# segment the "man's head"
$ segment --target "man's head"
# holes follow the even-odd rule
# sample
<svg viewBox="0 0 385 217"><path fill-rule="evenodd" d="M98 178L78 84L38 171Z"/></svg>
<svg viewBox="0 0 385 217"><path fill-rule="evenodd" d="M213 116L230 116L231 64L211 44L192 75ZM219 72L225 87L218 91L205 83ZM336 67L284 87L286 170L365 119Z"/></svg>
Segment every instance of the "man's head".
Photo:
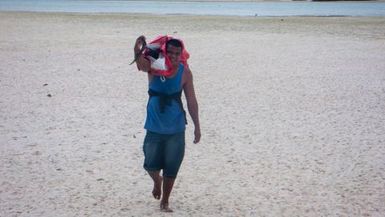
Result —
<svg viewBox="0 0 385 217"><path fill-rule="evenodd" d="M179 40L175 39L170 39L166 44L166 51L167 55L171 61L171 62L173 66L177 66L179 64L181 53L182 55L182 44Z"/></svg>

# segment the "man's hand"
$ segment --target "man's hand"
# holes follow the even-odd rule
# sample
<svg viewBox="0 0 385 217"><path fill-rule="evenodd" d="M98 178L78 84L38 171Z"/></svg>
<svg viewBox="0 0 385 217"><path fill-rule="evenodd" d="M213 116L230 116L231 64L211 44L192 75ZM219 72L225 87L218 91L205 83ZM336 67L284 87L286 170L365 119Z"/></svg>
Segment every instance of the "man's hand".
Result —
<svg viewBox="0 0 385 217"><path fill-rule="evenodd" d="M147 72L149 72L150 68L150 62L142 57L143 51L145 50L146 46L145 36L141 35L136 40L134 47L134 59L130 64L130 65L136 62L138 69L139 70Z"/></svg>
<svg viewBox="0 0 385 217"><path fill-rule="evenodd" d="M138 55L141 50L143 47L144 45L145 47L145 36L141 35L142 36L139 36L136 40L134 48L135 55Z"/></svg>
<svg viewBox="0 0 385 217"><path fill-rule="evenodd" d="M195 144L199 143L201 136L201 134L200 129L195 129L194 131L194 135L195 137L193 143L194 141L194 145Z"/></svg>

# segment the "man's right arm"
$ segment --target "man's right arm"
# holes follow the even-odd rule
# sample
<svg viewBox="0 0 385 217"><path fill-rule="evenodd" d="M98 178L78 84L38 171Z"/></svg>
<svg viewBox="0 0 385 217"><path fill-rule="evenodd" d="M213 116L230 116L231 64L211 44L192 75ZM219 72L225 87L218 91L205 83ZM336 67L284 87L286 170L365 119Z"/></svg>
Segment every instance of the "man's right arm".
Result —
<svg viewBox="0 0 385 217"><path fill-rule="evenodd" d="M145 58L143 54L140 54L140 55L137 60L136 63L138 70L146 72L149 72L150 70L150 65L151 65L149 60Z"/></svg>
<svg viewBox="0 0 385 217"><path fill-rule="evenodd" d="M138 70L146 72L149 72L151 67L151 64L149 60L145 58L143 54L140 52L143 45L143 40L144 42L145 38L144 36L141 36L137 38L134 48L134 55L135 57L138 56L136 63Z"/></svg>

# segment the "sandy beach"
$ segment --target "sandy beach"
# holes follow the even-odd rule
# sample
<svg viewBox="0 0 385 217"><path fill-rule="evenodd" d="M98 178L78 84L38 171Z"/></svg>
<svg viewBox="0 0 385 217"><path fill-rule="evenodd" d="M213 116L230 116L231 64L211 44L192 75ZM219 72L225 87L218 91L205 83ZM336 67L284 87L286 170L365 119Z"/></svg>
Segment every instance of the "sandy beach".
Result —
<svg viewBox="0 0 385 217"><path fill-rule="evenodd" d="M134 216L332 216L385 216L385 17L294 17L288 18L179 16L35 13L0 12L0 217ZM192 123L187 126L186 154L170 200L174 214L162 214L151 194L152 182L142 167L143 161L142 144L145 132L143 128L147 98L147 76L128 63L133 59L132 47L135 39L143 33L150 40L161 34L169 34L182 38L191 56L189 63L194 76L195 86L200 108L202 139L199 144L193 144Z"/></svg>

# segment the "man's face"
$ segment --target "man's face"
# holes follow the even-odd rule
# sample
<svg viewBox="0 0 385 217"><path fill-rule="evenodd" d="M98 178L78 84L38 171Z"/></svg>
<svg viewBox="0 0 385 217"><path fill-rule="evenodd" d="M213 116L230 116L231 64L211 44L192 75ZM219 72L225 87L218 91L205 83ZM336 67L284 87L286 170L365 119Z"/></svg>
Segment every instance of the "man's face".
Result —
<svg viewBox="0 0 385 217"><path fill-rule="evenodd" d="M172 45L168 45L167 50L167 55L169 58L173 66L177 66L179 64L180 58L182 52L182 48L180 47L176 47Z"/></svg>

